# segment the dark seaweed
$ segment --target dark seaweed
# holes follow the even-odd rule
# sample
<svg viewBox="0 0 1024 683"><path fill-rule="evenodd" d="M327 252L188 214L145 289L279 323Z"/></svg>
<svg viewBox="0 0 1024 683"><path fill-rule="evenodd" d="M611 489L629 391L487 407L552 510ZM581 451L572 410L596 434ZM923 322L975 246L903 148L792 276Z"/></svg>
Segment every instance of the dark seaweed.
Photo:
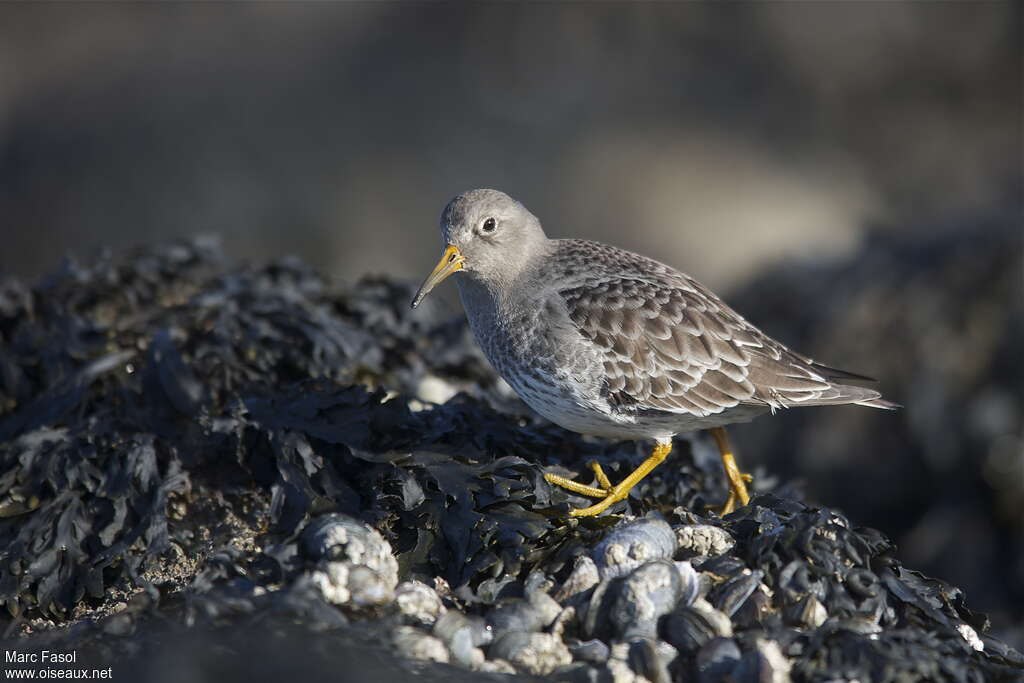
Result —
<svg viewBox="0 0 1024 683"><path fill-rule="evenodd" d="M333 606L310 584L298 539L308 520L332 511L355 517L375 527L393 547L401 577L439 585L450 608L480 616L500 601L521 598L539 582L564 580L576 557L587 554L617 517L567 522L568 496L543 482L545 467L578 471L589 458L602 461L612 477L621 476L645 455L638 444L587 441L536 418L503 389L462 324L428 305L410 313L411 286L376 277L336 290L302 263L288 259L260 267L229 265L208 239L100 259L88 268L71 261L33 288L13 280L0 284L0 597L7 609L6 634L22 649L62 646L87 650L96 661L118 657L128 671L149 671L146 657L176 646L181 652L215 640L232 652L252 652L247 633L336 667L330 643L386 678L402 674L473 679L483 675L442 665L389 661L382 643L402 620L386 608L354 610ZM798 678L1010 680L1024 663L1019 653L988 637L984 653L970 648L956 627L966 622L983 632L986 618L968 610L962 591L902 567L892 543L876 530L856 528L838 512L809 507L787 488L776 488L724 520L704 512L706 503L720 503L725 490L717 461L693 457L690 440L679 438L670 465L660 468L614 510L635 516L658 511L670 521L722 525L738 542L729 555L705 560L698 568L724 579L708 599L729 601L741 658L703 659L683 650L669 670L650 641L631 643L627 662L650 676L684 678L727 662L736 677L760 675L756 635L778 641ZM829 618L818 628L798 628L779 615L810 594L824 604ZM437 377L461 392L441 405L427 405L419 395L425 377ZM586 681L597 675L591 649L573 645L580 658L564 675ZM749 588L760 580L774 593L770 604L756 605ZM261 660L258 653L234 660L226 670L238 675ZM564 637L578 636L583 624L570 621ZM610 639L610 629L596 623L589 631ZM757 571L752 580L738 574L747 567Z"/></svg>

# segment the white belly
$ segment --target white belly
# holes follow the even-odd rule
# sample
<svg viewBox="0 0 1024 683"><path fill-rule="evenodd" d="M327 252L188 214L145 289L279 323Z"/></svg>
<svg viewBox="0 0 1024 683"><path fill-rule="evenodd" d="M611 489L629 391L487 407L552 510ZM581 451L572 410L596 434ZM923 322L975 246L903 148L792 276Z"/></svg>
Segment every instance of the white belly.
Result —
<svg viewBox="0 0 1024 683"><path fill-rule="evenodd" d="M739 422L746 422L769 411L765 406L736 406L708 416L652 411L635 413L614 411L604 400L587 402L568 386L561 392L558 387L561 383L555 380L549 383L530 376L518 375L504 377L528 406L547 419L570 431L590 435L616 439L641 440L645 439L664 440L681 433L713 428Z"/></svg>

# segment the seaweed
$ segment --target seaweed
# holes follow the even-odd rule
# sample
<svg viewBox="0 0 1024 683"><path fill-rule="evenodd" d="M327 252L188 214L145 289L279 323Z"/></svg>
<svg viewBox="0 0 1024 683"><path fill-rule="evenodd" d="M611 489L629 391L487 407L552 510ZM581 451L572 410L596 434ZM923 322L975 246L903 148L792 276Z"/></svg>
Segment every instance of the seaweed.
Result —
<svg viewBox="0 0 1024 683"><path fill-rule="evenodd" d="M604 650L580 643L588 603L599 613L620 597L621 578L562 597L557 621L538 595L566 579L622 517L718 527L736 540L726 554L688 560L713 586L705 592L709 611L723 607L739 657L721 661L740 680L778 664L764 642L777 643L792 676L805 679L857 677L873 680L1011 678L1024 663L1019 653L985 634L986 618L969 610L961 590L902 567L893 543L877 530L856 527L837 511L809 506L793 487L765 485L752 503L723 520L703 511L726 494L717 462L704 457L700 437L678 438L670 465L658 469L607 517L570 521L566 513L578 501L543 481L544 470L578 471L588 459L600 460L614 478L644 457L639 445L585 439L532 415L492 373L463 323L426 304L412 316L406 307L413 286L377 276L335 288L301 262L289 258L261 266L229 264L211 240L199 239L100 259L89 267L70 261L32 288L13 279L0 284L0 597L7 609L6 633L21 649L72 646L101 661L119 657L127 671L145 671L152 654L217 642L230 651L249 652L247 638L269 639L326 667L338 665L330 644L374 670L469 680L514 668L491 653L485 630L472 637L436 633L400 611L390 583L359 565L303 551L301 540L312 522L327 526L336 514L378 532L402 582L421 581L475 633L480 618L510 601L526 601L506 615L545 606L544 616L514 622L543 624L544 637L508 636L493 652L507 652L520 676L552 670L565 679L600 677L600 653L638 671L687 679L709 655L683 648L662 662L670 643L617 645L612 634ZM388 658L391 641L450 653L457 666ZM709 613L681 604L664 606L662 623L644 626L664 637L667 622L684 631ZM518 642L553 648L544 660L519 659ZM203 664L240 675L261 657ZM812 595L827 615L817 624L798 622ZM371 597L358 605L341 599L345 583ZM715 644L699 629L672 642ZM433 403L429 383L446 386L444 403ZM673 593L673 600L696 600L695 590ZM981 649L967 640L965 625L977 631Z"/></svg>

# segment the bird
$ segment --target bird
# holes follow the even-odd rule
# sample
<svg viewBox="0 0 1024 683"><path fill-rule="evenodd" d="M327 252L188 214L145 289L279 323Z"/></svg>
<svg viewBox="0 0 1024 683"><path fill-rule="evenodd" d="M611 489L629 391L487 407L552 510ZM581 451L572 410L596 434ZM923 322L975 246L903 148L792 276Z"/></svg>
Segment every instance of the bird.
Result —
<svg viewBox="0 0 1024 683"><path fill-rule="evenodd" d="M548 238L539 220L521 203L497 189L474 189L453 197L440 216L443 255L410 302L415 309L435 287L453 274L471 330L490 363L525 403L543 417L572 432L614 439L654 441L652 454L620 482L613 484L596 461L590 463L597 485L589 485L549 472L544 475L549 483L597 501L591 506L570 510L573 517L595 516L627 497L632 488L668 457L677 434L707 429L716 442L729 485L728 499L718 512L724 516L749 503L751 476L740 471L723 427L790 407L850 404L885 409L899 408L865 385L874 379L826 366L792 350L758 329L697 280L657 260L596 241Z"/></svg>

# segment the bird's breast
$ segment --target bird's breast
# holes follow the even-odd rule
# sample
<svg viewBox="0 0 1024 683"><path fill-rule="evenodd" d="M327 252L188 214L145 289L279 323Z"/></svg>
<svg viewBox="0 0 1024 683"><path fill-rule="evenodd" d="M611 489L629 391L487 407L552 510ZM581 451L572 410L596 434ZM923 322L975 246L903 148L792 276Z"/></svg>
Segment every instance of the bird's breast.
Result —
<svg viewBox="0 0 1024 683"><path fill-rule="evenodd" d="M597 355L581 337L563 310L558 310L556 301L538 301L504 307L493 300L482 301L463 290L463 300L471 328L485 355L498 372L527 405L548 419L574 431L592 433L591 426L608 421L610 409L601 393L603 367Z"/></svg>

